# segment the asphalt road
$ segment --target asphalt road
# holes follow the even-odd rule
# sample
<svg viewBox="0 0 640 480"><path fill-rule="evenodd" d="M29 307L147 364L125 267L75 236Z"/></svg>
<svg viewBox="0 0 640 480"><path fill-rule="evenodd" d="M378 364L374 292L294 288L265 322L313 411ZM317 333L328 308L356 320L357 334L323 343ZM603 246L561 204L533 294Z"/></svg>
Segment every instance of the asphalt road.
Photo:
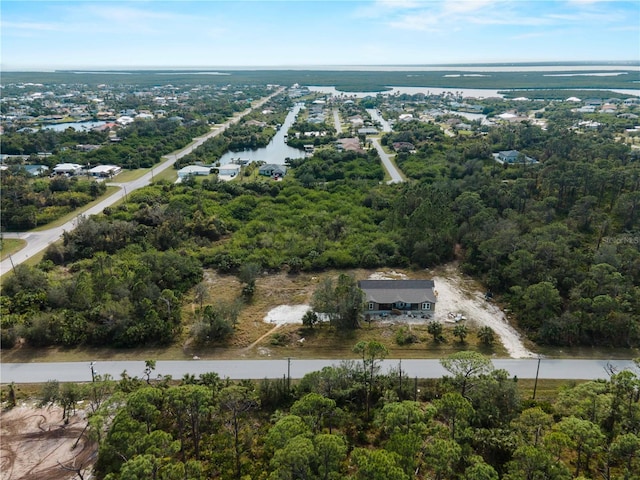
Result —
<svg viewBox="0 0 640 480"><path fill-rule="evenodd" d="M283 378L289 371L292 378L300 378L308 373L321 370L325 366L341 364L339 360L295 360L280 359L276 360L218 360L157 361L153 377L170 375L176 380L188 373L198 376L203 373L216 372L221 378L244 379ZM57 380L61 382L84 382L91 381L91 367L89 362L70 362L66 363L1 363L0 368L0 383L41 383L50 380ZM608 378L609 366L617 371L634 368L632 360L582 360L540 359L539 379L565 379L588 380ZM430 378L439 378L447 373L436 359L412 359L398 360L388 359L383 362L381 372L387 372L400 366L407 377ZM129 375L142 378L145 367L144 361L97 361L94 366L96 374L108 374L118 380L125 369ZM492 362L496 368L505 369L513 376L520 378L535 378L538 359L497 359Z"/></svg>
<svg viewBox="0 0 640 480"><path fill-rule="evenodd" d="M399 172L396 168L391 160L390 156L384 151L380 143L378 138L374 137L368 137L371 141L376 149L382 161L383 165L392 178L388 183L399 183L404 182Z"/></svg>
<svg viewBox="0 0 640 480"><path fill-rule="evenodd" d="M236 123L243 117L255 109L260 107L273 97L281 93L285 89L282 87L272 94L262 99L256 104L205 135L196 138L184 148L162 157L163 161L149 172L137 179L126 183L110 183L122 189L81 213L82 216L89 216L99 214L107 207L112 205L132 192L148 185L152 182L154 176L171 167L179 159L189 154L200 146L207 140L220 134L232 124ZM0 262L0 275L6 273L13 267L27 260L40 252L59 239L65 231L71 231L77 227L78 217L77 217L61 226L37 232L3 233L4 238L18 238L26 241L27 245L19 251Z"/></svg>

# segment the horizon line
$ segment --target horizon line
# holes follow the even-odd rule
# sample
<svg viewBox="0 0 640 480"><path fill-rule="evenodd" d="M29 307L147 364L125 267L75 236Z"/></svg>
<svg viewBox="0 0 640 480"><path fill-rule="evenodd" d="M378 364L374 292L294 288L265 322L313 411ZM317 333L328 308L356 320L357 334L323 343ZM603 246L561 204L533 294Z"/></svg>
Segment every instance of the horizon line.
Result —
<svg viewBox="0 0 640 480"><path fill-rule="evenodd" d="M567 60L561 61L553 60L543 61L517 61L483 62L427 63L398 63L376 64L369 63L361 64L351 63L329 64L283 64L261 65L143 65L139 66L129 65L59 65L5 66L0 64L0 72L8 73L31 72L72 72L80 70L91 72L103 72L128 70L139 71L169 70L174 71L207 70L267 70L306 69L355 68L432 68L455 67L497 67L528 66L532 67L541 66L621 66L640 66L640 60Z"/></svg>

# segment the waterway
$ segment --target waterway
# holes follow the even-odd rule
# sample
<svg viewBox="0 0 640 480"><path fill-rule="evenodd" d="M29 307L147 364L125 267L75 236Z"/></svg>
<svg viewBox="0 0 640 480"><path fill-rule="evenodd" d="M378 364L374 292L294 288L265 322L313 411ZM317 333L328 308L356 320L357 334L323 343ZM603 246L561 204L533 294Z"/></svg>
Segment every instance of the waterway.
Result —
<svg viewBox="0 0 640 480"><path fill-rule="evenodd" d="M334 96L348 98L363 98L370 97L406 94L411 95L421 94L430 95L446 95L460 96L464 98L504 98L504 95L498 92L510 90L505 87L499 90L495 89L450 88L434 87L411 87L407 86L399 87L389 87L390 90L379 92L345 92L337 90L334 86L308 86L309 90L316 92L334 95ZM640 90L632 89L610 89L605 88L600 89L631 96L640 96ZM577 88L574 90L592 90L594 89Z"/></svg>
<svg viewBox="0 0 640 480"><path fill-rule="evenodd" d="M291 147L286 144L285 137L290 127L295 121L298 114L303 107L303 104L296 104L293 109L289 112L282 126L277 132L266 147L253 150L233 151L227 151L219 160L221 166L230 163L234 160L239 158L248 162L261 161L271 164L276 164L281 165L285 164L285 159L290 158L305 158L305 151Z"/></svg>
<svg viewBox="0 0 640 480"><path fill-rule="evenodd" d="M340 97L362 98L369 97L375 97L379 94L384 95L397 95L402 94L415 95L421 93L427 95L436 95L449 94L457 96L479 98L488 98L492 97L503 98L504 96L496 89L481 89L459 88L423 87L388 87L392 89L382 92L345 92L339 91L333 86L308 86L309 90L311 91L329 94ZM502 91L507 89L500 89Z"/></svg>

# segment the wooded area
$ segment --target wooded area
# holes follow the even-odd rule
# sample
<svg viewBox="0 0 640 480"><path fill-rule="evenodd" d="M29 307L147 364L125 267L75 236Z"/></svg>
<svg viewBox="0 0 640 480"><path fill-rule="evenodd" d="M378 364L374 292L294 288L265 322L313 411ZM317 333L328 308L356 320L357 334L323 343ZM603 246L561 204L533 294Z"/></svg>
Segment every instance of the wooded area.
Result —
<svg viewBox="0 0 640 480"><path fill-rule="evenodd" d="M19 336L34 345L95 345L134 346L167 344L186 328L204 320L202 314L182 318L183 297L202 281L204 268L239 275L250 266L257 274L376 267L431 268L457 259L465 272L482 281L497 300L510 309L521 330L538 344L636 347L640 346L640 234L640 153L619 139L620 132L633 123L633 117L577 113L567 103L532 103L525 108L543 112L545 128L527 120L490 126L475 124L466 134L445 133L438 124L415 120L397 122L392 133L384 134L380 142L388 148L397 142L409 143L415 148L399 152L394 160L409 179L407 183L387 185L377 152L366 144L364 153L337 150L333 145L319 146L311 157L290 161L290 170L283 181L240 176L242 181L222 182L213 177L174 184L162 180L128 195L124 203L104 210L104 215L83 220L77 229L65 234L63 243L50 246L38 267L19 266L2 288L2 348L9 348ZM157 159L143 156L148 146L158 155L186 142L192 130L166 119L136 122L124 130L117 157L136 164ZM66 201L101 192L98 187L67 179L39 179L27 182L23 175L3 174L3 208L34 209L25 199L62 201L55 188L81 189L67 193ZM206 142L184 161L214 162L234 141L260 140L246 122ZM219 308L211 302L206 330L232 333L237 310L252 299L246 294L234 308ZM350 103L349 112L364 112L364 106L387 109L397 117L398 107L380 96ZM538 162L509 165L496 163L495 152L514 149ZM507 108L524 110L523 103L491 99L482 103L490 116ZM268 114L277 122L292 102L286 99L253 119L259 122ZM424 108L425 95L394 98L405 108ZM76 142L69 131L54 137L44 132L41 137ZM5 213L2 217L27 222L31 216ZM597 121L598 128L576 128L582 120ZM124 157L125 148L135 148L135 154ZM88 154L107 151L110 145Z"/></svg>
<svg viewBox="0 0 640 480"><path fill-rule="evenodd" d="M566 385L547 398L526 398L516 378L509 378L507 371L495 369L488 358L473 352L460 352L440 360L448 375L431 381L408 378L400 368L382 374L379 361L389 352L378 342L359 342L353 350L361 359L311 373L297 382L290 379L232 382L213 373L174 379L154 376L155 362L149 359L142 379L123 373L119 380L97 375L92 383L60 385L53 380L42 387L41 405L60 404L65 415L70 415L81 398L87 402L90 435L98 443L97 478L110 480L245 479L291 480L296 479L405 480L413 479L480 480L581 479L636 480L640 471L640 381L636 371L610 371L607 379Z"/></svg>

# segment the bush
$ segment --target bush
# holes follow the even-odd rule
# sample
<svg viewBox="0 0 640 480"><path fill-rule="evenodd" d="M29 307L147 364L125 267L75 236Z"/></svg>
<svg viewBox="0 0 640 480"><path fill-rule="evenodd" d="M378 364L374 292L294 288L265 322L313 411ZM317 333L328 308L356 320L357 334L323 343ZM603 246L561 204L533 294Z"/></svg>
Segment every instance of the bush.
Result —
<svg viewBox="0 0 640 480"><path fill-rule="evenodd" d="M397 344L401 346L405 345L409 345L417 342L418 340L417 336L410 331L409 328L403 326L396 332L395 336L395 340Z"/></svg>
<svg viewBox="0 0 640 480"><path fill-rule="evenodd" d="M288 335L283 333L276 333L271 336L270 344L274 346L286 346L288 342Z"/></svg>
<svg viewBox="0 0 640 480"><path fill-rule="evenodd" d="M5 349L10 349L14 347L17 342L18 336L14 328L4 328L0 330L0 349L4 350Z"/></svg>

